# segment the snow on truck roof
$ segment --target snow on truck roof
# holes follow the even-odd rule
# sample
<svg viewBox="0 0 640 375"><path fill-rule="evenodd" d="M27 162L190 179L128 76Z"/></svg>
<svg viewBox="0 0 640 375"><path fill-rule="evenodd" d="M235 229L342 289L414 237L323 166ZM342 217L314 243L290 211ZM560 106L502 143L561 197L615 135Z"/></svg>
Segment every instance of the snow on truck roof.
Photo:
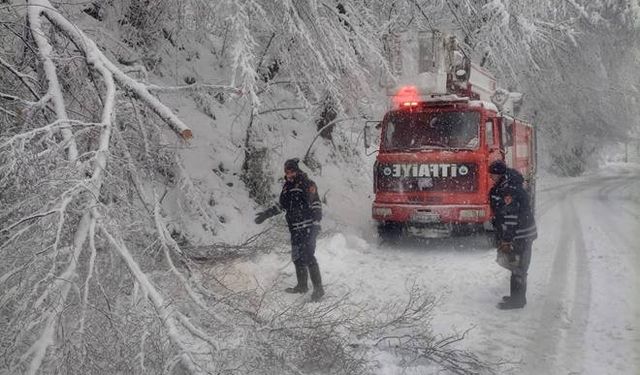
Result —
<svg viewBox="0 0 640 375"><path fill-rule="evenodd" d="M443 95L433 94L431 95L423 95L420 100L424 102L467 102L469 99L466 97L461 97L455 94L445 94Z"/></svg>
<svg viewBox="0 0 640 375"><path fill-rule="evenodd" d="M415 107L419 105L419 103L430 103L438 106L438 104L445 105L448 103L455 104L464 104L471 108L484 108L490 111L500 112L495 104L490 102L479 100L470 100L466 97L461 97L454 94L449 95L423 96L414 101L398 103L397 102L396 109Z"/></svg>
<svg viewBox="0 0 640 375"><path fill-rule="evenodd" d="M460 96L456 94L446 93L433 93L425 94L424 91L413 85L411 85L400 87L392 98L395 109L411 108L419 106L420 103L427 104L432 104L436 106L440 105L455 104L465 104L472 108L484 108L492 111L499 112L498 108L494 103L484 100L470 100L470 98L466 96Z"/></svg>
<svg viewBox="0 0 640 375"><path fill-rule="evenodd" d="M499 112L498 108L497 107L494 103L489 102L480 100L471 100L473 101L469 101L469 106L472 107L483 107L483 108L497 112Z"/></svg>

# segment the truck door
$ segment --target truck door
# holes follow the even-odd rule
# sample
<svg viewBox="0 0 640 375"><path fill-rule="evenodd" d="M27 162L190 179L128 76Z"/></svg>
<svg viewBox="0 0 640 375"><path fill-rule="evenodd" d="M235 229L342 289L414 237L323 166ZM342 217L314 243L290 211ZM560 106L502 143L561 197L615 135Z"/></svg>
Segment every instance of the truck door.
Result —
<svg viewBox="0 0 640 375"><path fill-rule="evenodd" d="M515 166L514 152L514 119L507 117L502 117L500 123L499 130L500 128L500 135L499 139L500 143L500 149L503 155L505 163L512 168Z"/></svg>
<svg viewBox="0 0 640 375"><path fill-rule="evenodd" d="M501 150L500 143L500 132L499 130L500 118L488 118L485 122L485 137L487 148L489 152L489 164L495 160L502 159L503 157Z"/></svg>

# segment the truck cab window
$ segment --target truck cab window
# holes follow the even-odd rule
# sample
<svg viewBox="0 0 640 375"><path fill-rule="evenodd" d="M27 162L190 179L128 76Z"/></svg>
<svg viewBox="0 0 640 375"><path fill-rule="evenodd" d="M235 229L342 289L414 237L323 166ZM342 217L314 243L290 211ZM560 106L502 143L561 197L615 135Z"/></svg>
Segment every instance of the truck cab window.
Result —
<svg viewBox="0 0 640 375"><path fill-rule="evenodd" d="M387 117L384 131L385 139L384 149L420 149L441 148L464 149L478 149L479 143L480 113L473 111L462 112L454 111L432 112L416 112L398 111Z"/></svg>
<svg viewBox="0 0 640 375"><path fill-rule="evenodd" d="M385 129L385 146L388 148L393 148L394 146L394 142L395 124L391 121L389 121L386 126Z"/></svg>
<svg viewBox="0 0 640 375"><path fill-rule="evenodd" d="M492 149L495 145L494 139L493 122L492 120L485 122L485 134L487 146Z"/></svg>
<svg viewBox="0 0 640 375"><path fill-rule="evenodd" d="M505 117L502 122L502 148L505 148L513 146L513 126L514 122L513 119L512 119Z"/></svg>

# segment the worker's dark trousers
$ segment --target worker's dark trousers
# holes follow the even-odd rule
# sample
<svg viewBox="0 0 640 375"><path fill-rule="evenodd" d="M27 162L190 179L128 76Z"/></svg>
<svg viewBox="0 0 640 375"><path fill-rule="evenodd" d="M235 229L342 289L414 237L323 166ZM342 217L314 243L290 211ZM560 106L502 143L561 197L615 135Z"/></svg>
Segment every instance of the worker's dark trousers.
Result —
<svg viewBox="0 0 640 375"><path fill-rule="evenodd" d="M533 239L513 240L513 250L514 254L519 255L519 261L517 267L512 270L510 285L510 295L513 300L519 302L526 304L527 276L531 258Z"/></svg>
<svg viewBox="0 0 640 375"><path fill-rule="evenodd" d="M307 267L318 263L315 257L316 240L317 234L313 227L309 227L298 230L291 230L291 252L292 262L297 266L305 266Z"/></svg>
<svg viewBox="0 0 640 375"><path fill-rule="evenodd" d="M296 274L298 281L298 289L306 291L307 287L307 269L314 288L312 296L312 300L317 301L324 295L324 291L319 266L315 257L316 239L319 227L313 226L308 228L304 228L296 231L291 231L292 255L292 260L296 269Z"/></svg>

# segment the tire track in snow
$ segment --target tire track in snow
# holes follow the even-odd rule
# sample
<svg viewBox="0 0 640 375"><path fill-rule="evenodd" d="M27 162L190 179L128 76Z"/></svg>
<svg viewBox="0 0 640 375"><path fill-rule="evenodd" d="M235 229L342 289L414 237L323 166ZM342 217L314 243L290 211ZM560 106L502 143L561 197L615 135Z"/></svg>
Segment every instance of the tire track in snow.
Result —
<svg viewBox="0 0 640 375"><path fill-rule="evenodd" d="M591 327L590 333L592 337L594 356L606 355L609 359L606 369L620 373L640 373L640 330L637 325L640 320L640 277L638 273L640 266L640 249L635 231L640 227L640 217L627 206L638 208L638 202L633 200L633 195L625 194L638 194L640 175L634 175L618 181L614 181L594 192L596 206L592 208L599 219L594 223L602 234L601 240L597 241L601 248L595 248L592 255L605 279L601 282L600 289L608 292L609 299L606 303L596 304L597 313L608 317L605 326Z"/></svg>
<svg viewBox="0 0 640 375"><path fill-rule="evenodd" d="M583 183L572 183L568 184L557 185L557 189L553 190L550 187L543 190L537 191L537 193L545 192L544 196L546 199L536 206L536 218L545 216L549 211L560 203L566 200L567 196L571 193L574 194L577 192L587 189L589 187Z"/></svg>
<svg viewBox="0 0 640 375"><path fill-rule="evenodd" d="M571 303L571 310L568 316L567 324L568 324L566 337L565 354L562 359L565 363L565 367L571 372L584 373L583 363L585 350L583 346L584 342L585 329L589 323L589 318L591 303L591 273L583 229L580 219L573 201L569 201L571 206L569 211L570 215L569 219L573 224L573 253L574 257L573 262L575 282L573 286L573 300Z"/></svg>
<svg viewBox="0 0 640 375"><path fill-rule="evenodd" d="M633 189L634 185L640 183L640 176L633 176L614 180L599 189L597 195L599 203L603 206L604 211L610 211L614 209L612 205L615 205L616 214L622 211L631 219L637 222L640 221L640 215L627 207L626 202L631 200L629 199L624 199L622 192ZM626 241L626 245L631 248L636 242L635 238L630 237L628 233L621 231L619 225L611 225L610 223L606 223L614 233L616 233ZM624 221L617 215L612 215L613 220L618 221ZM622 198L613 199L614 195ZM633 203L632 204L637 208L637 204Z"/></svg>
<svg viewBox="0 0 640 375"><path fill-rule="evenodd" d="M581 226L572 200L567 189L563 189L560 193L545 202L545 215L551 207L559 207L562 219L559 240L555 250L550 276L543 295L544 300L542 308L538 313L537 326L526 349L525 373L578 373L582 372L583 352L582 346L584 330L588 322L590 299L590 278Z"/></svg>
<svg viewBox="0 0 640 375"><path fill-rule="evenodd" d="M557 245L555 249L551 273L546 287L544 307L539 314L537 328L528 346L524 373L599 373L588 364L594 360L586 355L593 356L592 350L593 342L585 343L589 331L596 335L611 335L610 331L601 327L590 326L589 316L603 313L593 308L606 309L610 303L619 303L605 292L604 296L610 299L592 301L591 267L589 262L598 262L597 252L604 249L594 248L591 242L588 249L583 231L595 218L597 227L606 235L606 241L627 252L624 256L627 262L640 266L640 256L631 249L638 248L634 235L627 231L629 219L638 224L638 215L626 206L637 208L637 203L628 197L627 190L633 189L640 176L626 176L618 177L602 177L590 179L582 184L569 184L559 185L557 190L546 189L546 199L539 206L539 218L552 212L561 218ZM616 371L622 368L629 370L623 359L616 359L599 370ZM584 219L586 223L581 222L578 209L598 207ZM630 359L632 368L639 369L640 355ZM636 333L635 342L625 344L640 347L640 333ZM611 328L619 328L617 323L611 323ZM595 324L603 317L595 316ZM602 351L606 344L596 346ZM588 227L590 237L594 228ZM595 355L611 355L600 352ZM623 355L624 350L614 355ZM638 316L637 307L633 311Z"/></svg>
<svg viewBox="0 0 640 375"><path fill-rule="evenodd" d="M536 217L543 217L549 210L557 205L559 201L565 200L569 194L574 195L602 184L603 178L591 177L591 178L575 182L567 183L551 186L536 190L536 194L544 193L544 197L551 197L537 204L537 208ZM630 177L617 177L606 180L609 183L616 185L630 180Z"/></svg>

